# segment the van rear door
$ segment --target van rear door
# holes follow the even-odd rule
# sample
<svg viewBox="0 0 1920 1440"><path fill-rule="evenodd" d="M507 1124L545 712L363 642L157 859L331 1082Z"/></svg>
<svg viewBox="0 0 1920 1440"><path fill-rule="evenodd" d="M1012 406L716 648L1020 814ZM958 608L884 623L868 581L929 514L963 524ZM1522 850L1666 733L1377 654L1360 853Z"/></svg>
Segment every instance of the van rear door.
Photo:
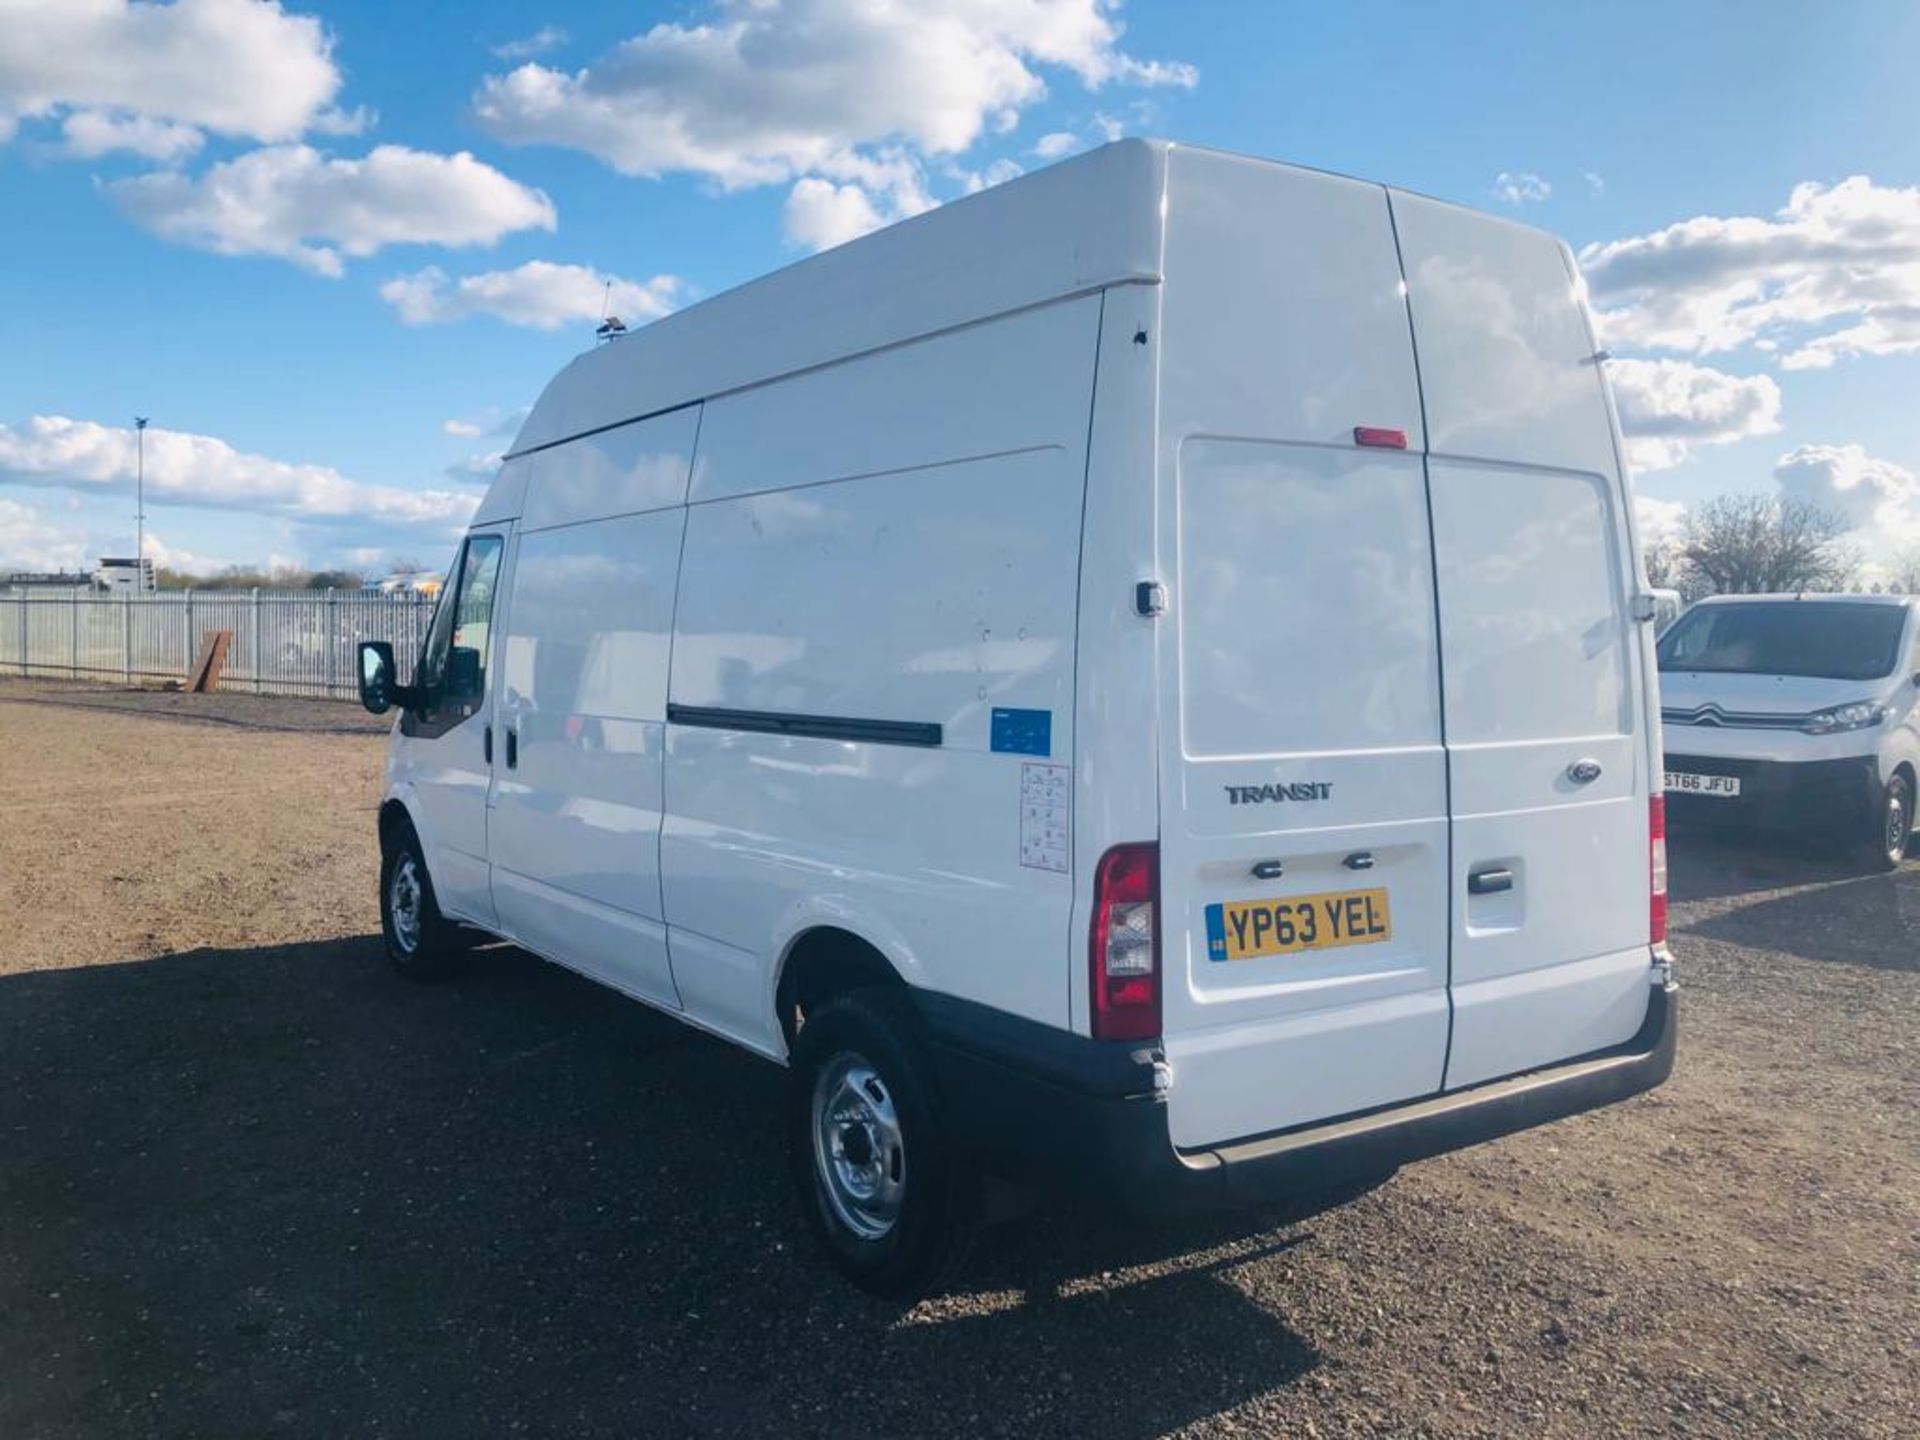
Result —
<svg viewBox="0 0 1920 1440"><path fill-rule="evenodd" d="M1453 1089L1600 1049L1631 1037L1649 1001L1649 773L1644 642L1628 611L1636 580L1614 430L1570 254L1550 236L1447 204L1394 192L1391 197L1409 295L1427 428L1452 810L1452 1037L1445 1084Z"/></svg>
<svg viewBox="0 0 1920 1440"><path fill-rule="evenodd" d="M1169 157L1159 457L1164 575L1172 578L1170 612L1156 632L1161 714L1161 888L1163 1036L1173 1074L1168 1123L1176 1146L1206 1145L1427 1095L1441 1088L1447 1039L1448 821L1433 580L1418 385L1387 196L1379 186L1179 147ZM1361 448L1355 427L1401 432L1405 448Z"/></svg>

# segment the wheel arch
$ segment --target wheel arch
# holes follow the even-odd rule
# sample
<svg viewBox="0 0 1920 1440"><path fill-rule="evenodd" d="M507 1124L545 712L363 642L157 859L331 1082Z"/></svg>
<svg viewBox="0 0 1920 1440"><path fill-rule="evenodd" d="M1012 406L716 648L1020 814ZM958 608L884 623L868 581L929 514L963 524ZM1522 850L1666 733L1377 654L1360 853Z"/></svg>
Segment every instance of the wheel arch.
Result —
<svg viewBox="0 0 1920 1440"><path fill-rule="evenodd" d="M822 920L797 929L781 948L774 976L773 1003L779 1033L788 1051L808 1011L855 990L875 988L904 989L910 984L906 973L882 945L846 924Z"/></svg>

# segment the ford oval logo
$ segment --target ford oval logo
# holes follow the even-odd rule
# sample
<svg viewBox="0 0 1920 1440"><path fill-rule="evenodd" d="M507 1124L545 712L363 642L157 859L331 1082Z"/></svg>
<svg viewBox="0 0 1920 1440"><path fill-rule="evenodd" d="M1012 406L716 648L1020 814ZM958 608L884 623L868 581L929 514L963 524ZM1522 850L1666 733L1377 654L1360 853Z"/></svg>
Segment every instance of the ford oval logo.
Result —
<svg viewBox="0 0 1920 1440"><path fill-rule="evenodd" d="M1583 785L1588 784L1599 778L1602 772L1602 767L1599 762L1590 758L1582 758L1569 765L1566 772L1568 779L1577 784Z"/></svg>

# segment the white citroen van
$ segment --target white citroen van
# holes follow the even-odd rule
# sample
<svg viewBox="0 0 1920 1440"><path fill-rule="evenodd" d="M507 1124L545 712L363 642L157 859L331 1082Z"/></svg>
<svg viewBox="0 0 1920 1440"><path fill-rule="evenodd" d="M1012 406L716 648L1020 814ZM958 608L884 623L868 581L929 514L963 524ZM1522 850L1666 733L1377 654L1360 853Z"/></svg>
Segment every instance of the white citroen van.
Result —
<svg viewBox="0 0 1920 1440"><path fill-rule="evenodd" d="M1649 1089L1674 1061L1654 652L1614 414L1569 250L1549 235L1376 184L1161 142L1112 145L814 257L578 356L545 390L514 443L455 561L419 672L403 687L381 645L362 651L365 699L400 706L380 824L386 942L404 973L446 970L464 933L495 934L790 1068L792 1149L807 1210L838 1265L865 1287L898 1294L929 1284L951 1254L983 1171L1076 1181L1127 1207L1207 1205L1328 1188Z"/></svg>
<svg viewBox="0 0 1920 1440"><path fill-rule="evenodd" d="M1913 830L1916 778L1920 771L1920 638L1913 600L1899 595L1727 595L1701 601L1659 639L1666 749L1664 784L1679 813L1777 829L1817 827L1836 833L1876 867L1892 870L1902 862Z"/></svg>

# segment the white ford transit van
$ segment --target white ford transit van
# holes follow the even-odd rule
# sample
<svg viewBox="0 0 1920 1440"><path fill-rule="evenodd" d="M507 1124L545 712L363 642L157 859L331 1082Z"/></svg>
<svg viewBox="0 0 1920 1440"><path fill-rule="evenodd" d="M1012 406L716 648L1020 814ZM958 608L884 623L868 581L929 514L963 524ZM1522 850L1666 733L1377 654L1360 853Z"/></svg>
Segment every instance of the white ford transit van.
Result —
<svg viewBox="0 0 1920 1440"><path fill-rule="evenodd" d="M1835 595L1714 596L1697 604L1658 641L1666 742L1665 785L1680 813L1777 828L1830 829L1879 869L1901 864L1913 830L1916 780L1920 767L1920 637L1913 600L1895 595Z"/></svg>
<svg viewBox="0 0 1920 1440"><path fill-rule="evenodd" d="M790 1068L792 1148L807 1209L840 1267L873 1290L911 1292L940 1272L983 1170L1093 1183L1109 1204L1188 1207L1326 1188L1648 1089L1667 1077L1675 1052L1653 645L1613 411L1569 251L1546 234L1375 184L1161 142L1114 145L832 250L580 355L547 387L512 446L456 560L418 674L402 687L382 646L361 654L369 704L400 706L380 823L386 941L403 972L445 969L464 930L501 936Z"/></svg>

